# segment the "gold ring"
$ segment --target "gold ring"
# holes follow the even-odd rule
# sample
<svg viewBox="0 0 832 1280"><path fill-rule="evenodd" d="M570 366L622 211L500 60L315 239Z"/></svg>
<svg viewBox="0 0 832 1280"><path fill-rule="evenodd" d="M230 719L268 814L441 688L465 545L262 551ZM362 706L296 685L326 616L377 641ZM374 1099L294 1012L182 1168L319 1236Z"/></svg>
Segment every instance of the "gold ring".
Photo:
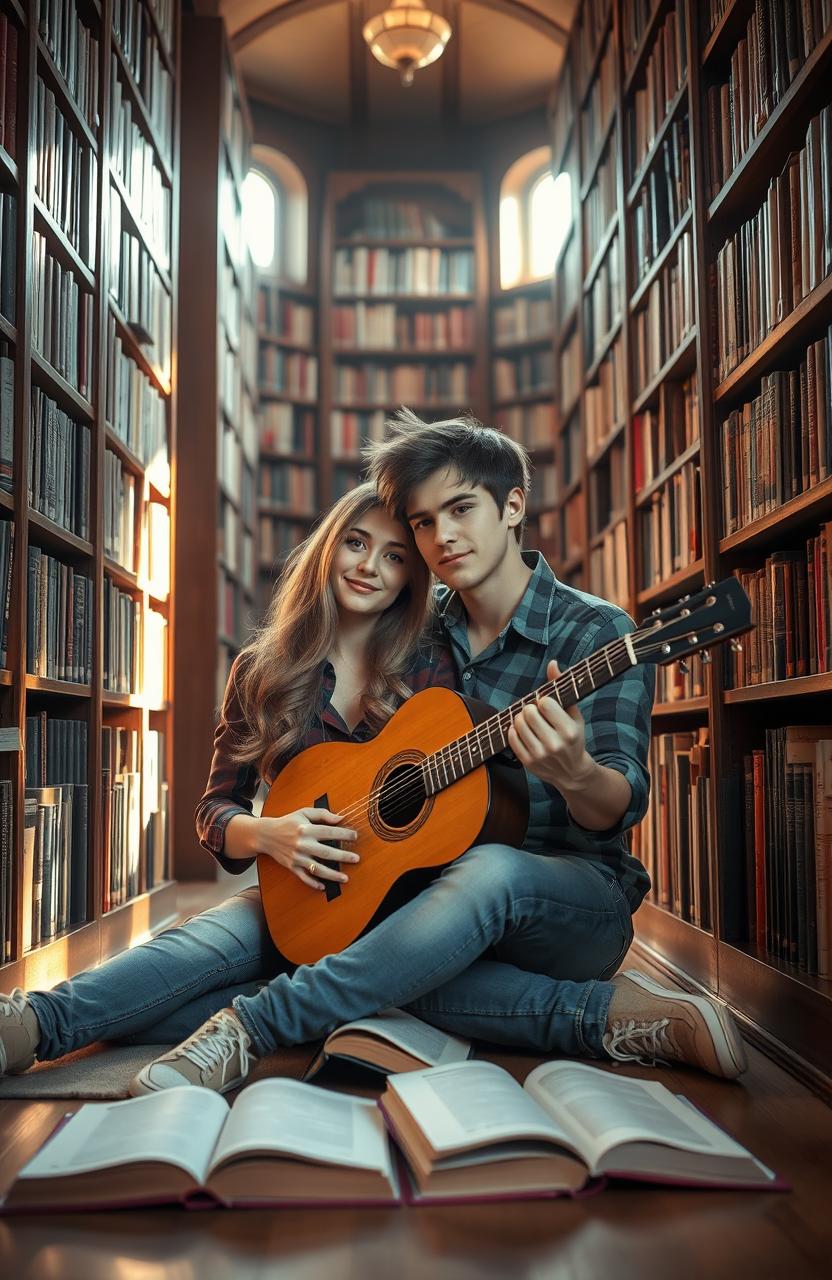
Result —
<svg viewBox="0 0 832 1280"><path fill-rule="evenodd" d="M316 869L316 865L315 861L310 861L307 869L310 876L314 876Z"/></svg>

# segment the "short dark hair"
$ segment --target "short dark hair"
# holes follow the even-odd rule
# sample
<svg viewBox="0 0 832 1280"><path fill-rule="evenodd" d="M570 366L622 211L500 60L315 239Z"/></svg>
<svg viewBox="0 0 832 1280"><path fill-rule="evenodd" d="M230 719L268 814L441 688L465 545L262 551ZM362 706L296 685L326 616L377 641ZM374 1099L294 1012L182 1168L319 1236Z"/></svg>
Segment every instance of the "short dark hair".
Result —
<svg viewBox="0 0 832 1280"><path fill-rule="evenodd" d="M375 483L380 498L390 513L400 520L406 521L408 499L411 491L438 471L451 468L458 472L462 483L482 486L492 495L501 517L510 491L519 487L527 495L530 488L530 466L528 454L520 444L496 429L486 426L470 415L431 423L425 422L409 409L403 407L386 423L387 439L367 446L364 451L370 479ZM522 524L514 528L518 543L522 538Z"/></svg>

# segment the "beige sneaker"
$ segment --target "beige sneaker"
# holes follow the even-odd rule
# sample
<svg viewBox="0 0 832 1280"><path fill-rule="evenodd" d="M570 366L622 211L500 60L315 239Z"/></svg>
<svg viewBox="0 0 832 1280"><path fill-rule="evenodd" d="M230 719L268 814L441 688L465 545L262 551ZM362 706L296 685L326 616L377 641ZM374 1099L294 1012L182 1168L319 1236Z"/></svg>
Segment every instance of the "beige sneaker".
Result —
<svg viewBox="0 0 832 1280"><path fill-rule="evenodd" d="M724 1078L734 1079L747 1069L747 1061L744 1046L734 1018L723 1004L712 998L696 996L662 987L647 976L634 970L629 970L611 980L615 989L608 1011L607 1029L603 1038L603 1046L609 1056L618 1061L634 1061L649 1065L672 1062L688 1064Z"/></svg>
<svg viewBox="0 0 832 1280"><path fill-rule="evenodd" d="M228 1008L214 1015L180 1045L147 1065L129 1082L128 1091L133 1097L184 1085L202 1086L223 1093L242 1084L250 1071L250 1060L256 1056L251 1049L251 1039L234 1012Z"/></svg>
<svg viewBox="0 0 832 1280"><path fill-rule="evenodd" d="M19 1074L31 1067L35 1060L35 1052L40 1040L40 1024L23 990L15 987L10 995L0 994L0 1076Z"/></svg>

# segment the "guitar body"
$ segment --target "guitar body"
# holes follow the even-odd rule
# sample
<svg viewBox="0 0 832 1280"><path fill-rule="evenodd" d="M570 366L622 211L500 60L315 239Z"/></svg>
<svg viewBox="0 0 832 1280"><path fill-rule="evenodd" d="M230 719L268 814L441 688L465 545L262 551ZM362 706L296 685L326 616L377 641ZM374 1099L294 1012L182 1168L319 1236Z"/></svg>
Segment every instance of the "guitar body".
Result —
<svg viewBox="0 0 832 1280"><path fill-rule="evenodd" d="M350 944L367 928L398 881L409 873L442 868L476 844L498 842L520 847L528 824L528 795L524 770L496 757L429 797L415 785L412 768L495 713L493 708L438 686L414 695L399 709L376 737L365 743L321 743L301 752L275 777L261 814L274 818L311 805L347 815L343 825L355 827L360 838L349 846L361 855L359 864L344 864L348 883L324 881L326 893L315 891L266 855L258 856L258 873L264 911L272 938L282 955L294 964L311 963Z"/></svg>

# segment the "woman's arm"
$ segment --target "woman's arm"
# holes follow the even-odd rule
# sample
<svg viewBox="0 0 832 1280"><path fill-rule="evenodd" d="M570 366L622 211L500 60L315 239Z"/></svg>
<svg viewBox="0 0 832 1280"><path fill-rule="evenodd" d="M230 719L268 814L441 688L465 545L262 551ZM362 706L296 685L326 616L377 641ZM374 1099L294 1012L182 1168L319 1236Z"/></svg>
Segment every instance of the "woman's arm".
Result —
<svg viewBox="0 0 832 1280"><path fill-rule="evenodd" d="M230 753L247 729L238 694L236 684L241 659L237 657L233 663L229 676L219 720L215 733L213 755L205 792L196 806L195 819L197 834L201 845L213 855L224 869L233 873L243 872L253 861L253 855L246 851L241 835L245 819L249 824L258 822L252 815L253 799L258 787L258 773L254 764L241 765L231 759ZM229 827L234 819L235 832L228 841Z"/></svg>

